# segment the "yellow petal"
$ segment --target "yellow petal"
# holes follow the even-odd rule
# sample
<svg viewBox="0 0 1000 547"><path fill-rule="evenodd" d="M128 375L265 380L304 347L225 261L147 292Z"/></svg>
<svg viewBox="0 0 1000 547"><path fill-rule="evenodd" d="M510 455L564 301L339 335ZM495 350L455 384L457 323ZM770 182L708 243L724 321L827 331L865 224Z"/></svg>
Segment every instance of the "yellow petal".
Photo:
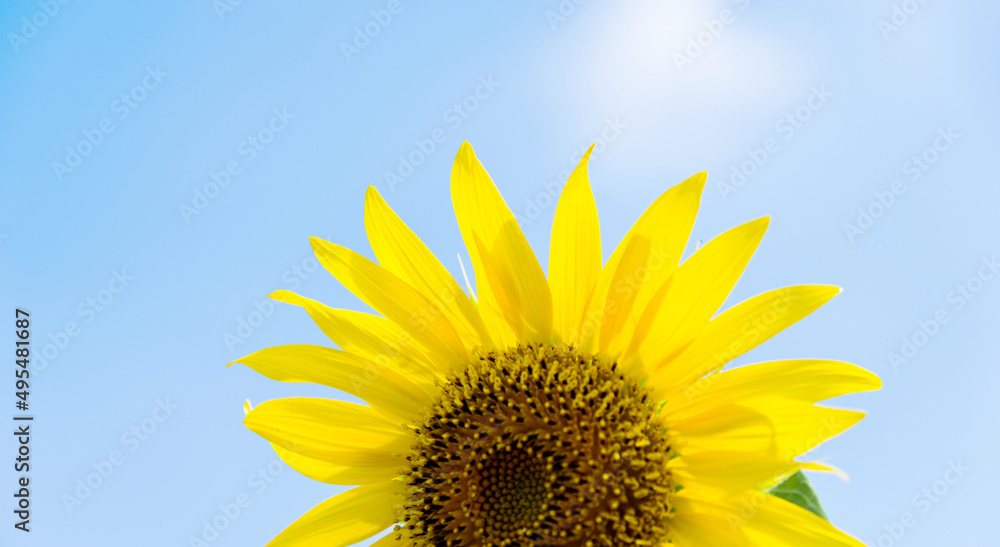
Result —
<svg viewBox="0 0 1000 547"><path fill-rule="evenodd" d="M698 498L697 491L685 490L675 495L674 501L678 515L705 515L719 519L726 523L723 530L734 537L743 533L748 543L742 543L743 539L711 543L684 543L680 545L713 545L726 546L731 545L798 547L806 546L833 547L865 547L861 543L835 528L832 524L810 512L780 498L759 491L749 490L723 500Z"/></svg>
<svg viewBox="0 0 1000 547"><path fill-rule="evenodd" d="M588 299L600 275L602 260L599 222L597 210L587 173L587 165L594 146L592 145L568 179L558 202L553 223L549 256L548 275L553 307L553 330L557 341L572 343L577 339Z"/></svg>
<svg viewBox="0 0 1000 547"><path fill-rule="evenodd" d="M286 449L309 457L343 465L370 467L402 466L411 443L411 437L400 423L391 420L368 407L347 402L318 398L287 398L266 401L255 408L243 419L246 426L266 439Z"/></svg>
<svg viewBox="0 0 1000 547"><path fill-rule="evenodd" d="M400 481L391 480L383 482L360 486L329 499L313 508L288 527L269 543L267 547L345 547L371 537L391 526L396 522L395 509L401 500L399 495L405 485Z"/></svg>
<svg viewBox="0 0 1000 547"><path fill-rule="evenodd" d="M700 332L729 295L764 235L769 219L764 217L731 229L710 241L679 267L671 282L669 289L659 304L644 311L638 323L650 326L638 328L647 332L644 337L633 339L628 352L623 360L628 367L631 355L645 365L649 371L659 368L660 364L677 355L680 349Z"/></svg>
<svg viewBox="0 0 1000 547"><path fill-rule="evenodd" d="M764 457L790 460L810 450L819 444L852 426L865 416L862 412L826 408L799 401L779 398L755 400L753 407L736 404L727 404L716 407L710 411L677 421L668 420L668 427L675 436L675 449L682 454L688 455L697 452L726 451L754 452Z"/></svg>
<svg viewBox="0 0 1000 547"><path fill-rule="evenodd" d="M598 339L606 310L621 307L621 291L626 291L631 284L615 285L616 271L633 238L640 238L649 242L649 263L645 270L618 274L620 280L624 274L631 282L640 282L635 294L630 296L634 301L622 332L629 333L641 312L669 278L679 262L685 248L697 213L701 195L706 181L706 173L702 172L669 189L650 205L625 236L602 270L596 286L588 302L585 318L586 328L582 328L579 346L583 352L597 351Z"/></svg>
<svg viewBox="0 0 1000 547"><path fill-rule="evenodd" d="M456 329L468 348L493 346L480 314L468 296L435 256L395 213L382 198L374 187L368 187L365 204L365 226L376 257L380 265L406 282L439 308Z"/></svg>
<svg viewBox="0 0 1000 547"><path fill-rule="evenodd" d="M529 296L520 290L520 278L519 270L504 264L502 254L489 249L477 235L473 235L480 260L495 301L505 319L520 340L528 342L540 342L541 333L529 326L535 321L534 310L526 298Z"/></svg>
<svg viewBox="0 0 1000 547"><path fill-rule="evenodd" d="M874 374L858 366L844 362L820 360L789 360L754 364L710 375L686 387L683 396L670 399L662 412L675 420L705 411L713 407L729 402L752 405L752 400L756 398L782 397L812 403L849 393L874 390L881 388L881 380Z"/></svg>
<svg viewBox="0 0 1000 547"><path fill-rule="evenodd" d="M865 547L864 544L838 529L824 519L805 509L778 497L767 495L767 502L760 507L756 507L756 511L752 518L748 519L742 527L744 531L754 544L781 547L799 547L806 545L813 547ZM746 496L754 495L747 492Z"/></svg>
<svg viewBox="0 0 1000 547"><path fill-rule="evenodd" d="M386 319L375 315L350 310L334 309L286 290L279 290L268 296L273 299L305 308L313 320L330 339L347 352L363 357L381 366L395 370L430 393L443 370L438 364L432 363L408 333Z"/></svg>
<svg viewBox="0 0 1000 547"><path fill-rule="evenodd" d="M765 341L811 313L841 291L837 287L814 285L801 285L774 290L754 297L727 310L708 322L699 335L675 357L661 364L659 368L651 368L649 384L658 398L670 399L687 386Z"/></svg>
<svg viewBox="0 0 1000 547"><path fill-rule="evenodd" d="M371 466L361 467L350 465L343 465L309 457L284 448L278 444L272 443L272 447L280 458L291 467L311 479L331 484L344 485L350 485L369 484L393 479L400 475L400 466L395 463L390 465L370 467Z"/></svg>
<svg viewBox="0 0 1000 547"><path fill-rule="evenodd" d="M424 348L432 359L449 367L468 364L469 354L454 328L435 303L429 300L398 277L364 257L344 247L316 238L309 238L319 262L347 288L384 317L396 324Z"/></svg>
<svg viewBox="0 0 1000 547"><path fill-rule="evenodd" d="M803 465L788 459L769 457L758 453L727 450L695 452L670 460L668 466L686 490L694 484L710 488L723 497L749 489L759 489L761 485L770 483L775 477L789 475L800 469Z"/></svg>
<svg viewBox="0 0 1000 547"><path fill-rule="evenodd" d="M612 276L611 288L605 303L599 338L599 351L608 356L618 356L636 331L629 323L635 309L639 289L650 268L650 264L654 259L651 250L652 242L644 236L636 235L631 237ZM660 266L660 269L674 269L673 264Z"/></svg>
<svg viewBox="0 0 1000 547"><path fill-rule="evenodd" d="M669 522L670 534L673 543L665 545L671 547L759 547L755 544L752 544L740 528L729 524L725 518L693 512L684 512L678 511Z"/></svg>
<svg viewBox="0 0 1000 547"><path fill-rule="evenodd" d="M377 410L407 420L420 413L431 401L430 395L395 371L366 359L336 349L311 345L287 345L267 348L230 363L241 363L274 380L289 382L307 382L321 384L350 393L364 400Z"/></svg>
<svg viewBox="0 0 1000 547"><path fill-rule="evenodd" d="M474 266L479 298L480 311L496 343L506 346L519 342L546 342L550 340L552 325L552 300L544 273L515 219L487 173L476 157L468 142L462 144L454 162L451 180L451 188L454 207L460 228ZM491 266L488 272L479 248L489 250ZM506 302L501 303L496 295L502 291Z"/></svg>
<svg viewBox="0 0 1000 547"><path fill-rule="evenodd" d="M844 471L837 467L830 464L826 464L817 462L800 462L800 466L802 470L814 471L833 474L845 482L849 481L849 476ZM768 488L775 486L788 477L781 477L779 481L766 486Z"/></svg>

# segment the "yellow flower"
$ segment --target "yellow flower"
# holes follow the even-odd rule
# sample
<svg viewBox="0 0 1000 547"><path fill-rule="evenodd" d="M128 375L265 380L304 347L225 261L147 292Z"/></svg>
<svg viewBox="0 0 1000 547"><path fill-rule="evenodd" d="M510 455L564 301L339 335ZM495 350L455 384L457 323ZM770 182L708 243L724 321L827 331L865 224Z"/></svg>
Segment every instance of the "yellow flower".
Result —
<svg viewBox="0 0 1000 547"><path fill-rule="evenodd" d="M776 361L720 371L724 365L812 312L839 292L834 286L798 285L764 293L717 314L762 238L768 219L754 220L721 234L681 263L707 176L703 172L668 190L642 215L603 267L597 210L587 177L588 152L568 180L556 209L546 277L515 219L467 142L457 153L450 181L454 207L474 268L478 296L474 301L372 187L366 195L365 224L378 264L341 246L314 238L311 245L323 266L380 315L336 309L284 290L270 297L302 307L340 349L308 345L270 347L238 361L274 380L323 384L358 396L370 406L319 398L277 399L247 410L245 425L268 440L286 463L314 480L357 487L321 503L282 532L270 545L344 547L396 526L377 546L738 546L862 546L810 511L762 491L801 469L833 470L795 459L860 420L863 413L814 405L833 396L880 388L878 377L848 363L819 360Z"/></svg>

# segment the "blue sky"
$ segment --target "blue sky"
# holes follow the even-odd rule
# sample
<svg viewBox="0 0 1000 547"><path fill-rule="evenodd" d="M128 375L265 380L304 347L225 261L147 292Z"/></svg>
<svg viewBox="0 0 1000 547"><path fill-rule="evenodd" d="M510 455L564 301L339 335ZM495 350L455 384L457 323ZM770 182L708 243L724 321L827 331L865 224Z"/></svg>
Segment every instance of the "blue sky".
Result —
<svg viewBox="0 0 1000 547"><path fill-rule="evenodd" d="M288 396L345 396L317 386L274 383L228 361L273 344L327 342L301 310L265 300L276 289L291 289L339 308L363 306L311 260L308 236L320 236L369 254L362 218L363 192L372 184L457 276L463 248L447 191L451 162L462 140L471 141L544 263L556 192L586 146L599 143L590 167L607 254L649 203L665 189L703 169L710 175L693 238L704 240L755 217L771 215L770 230L728 303L797 282L838 284L846 291L812 316L737 361L741 363L804 357L840 359L864 365L884 378L885 390L836 401L870 413L861 424L813 452L845 469L852 479L813 478L832 521L870 545L978 544L992 531L997 483L996 369L998 219L995 177L998 77L997 5L978 2L854 1L814 4L722 0L696 3L549 1L526 7L497 3L442 6L419 2L309 3L218 2L89 4L44 0L6 3L0 10L0 119L4 120L0 158L5 199L0 202L0 310L28 309L37 369L31 380L32 533L16 532L9 510L1 537L24 546L189 545L193 535L214 546L262 545L305 511L340 490L312 481L281 465L266 442L241 426L241 403ZM13 377L4 383L6 415L14 415ZM4 462L3 491L13 490L17 476ZM18 450L10 436L0 444L5 462ZM240 501L236 517L218 518Z"/></svg>

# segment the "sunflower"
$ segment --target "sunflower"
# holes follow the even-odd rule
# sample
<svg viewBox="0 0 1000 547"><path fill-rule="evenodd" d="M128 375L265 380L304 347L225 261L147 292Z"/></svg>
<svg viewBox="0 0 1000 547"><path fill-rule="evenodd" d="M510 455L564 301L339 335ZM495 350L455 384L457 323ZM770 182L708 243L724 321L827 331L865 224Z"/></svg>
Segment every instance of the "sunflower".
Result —
<svg viewBox="0 0 1000 547"><path fill-rule="evenodd" d="M514 217L468 143L463 143L452 168L451 189L456 216L474 268L476 298L464 289L372 187L365 196L365 226L378 263L341 246L315 238L310 241L321 265L380 315L336 309L282 289L270 297L302 307L339 348L293 344L265 349L237 361L274 380L323 384L355 395L368 405L321 398L286 398L246 407L245 426L267 439L286 463L311 478L331 484L359 486L322 502L284 530L269 545L345 547L393 528L376 546L432 547L515 546L862 546L819 516L765 490L801 470L836 471L824 465L795 459L859 421L863 413L818 406L814 403L843 394L880 388L880 379L856 365L828 360L786 360L722 370L724 365L812 312L840 292L835 286L799 285L768 291L717 314L763 236L769 219L756 219L719 235L682 261L707 176L703 172L666 191L647 209L603 266L597 210L587 175L589 150L568 179L556 208L546 277Z"/></svg>

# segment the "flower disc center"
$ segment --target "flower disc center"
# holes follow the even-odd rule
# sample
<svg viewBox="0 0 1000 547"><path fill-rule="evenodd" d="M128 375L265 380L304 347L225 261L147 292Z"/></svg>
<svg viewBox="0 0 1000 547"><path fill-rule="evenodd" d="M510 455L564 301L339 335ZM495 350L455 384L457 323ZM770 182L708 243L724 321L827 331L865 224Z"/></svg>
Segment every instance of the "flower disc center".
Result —
<svg viewBox="0 0 1000 547"><path fill-rule="evenodd" d="M470 514L478 516L477 520L491 536L509 539L517 538L523 530L531 529L544 514L551 485L544 460L539 456L521 448L514 449L502 447L498 450L491 450L469 466L473 476L469 483L471 504Z"/></svg>
<svg viewBox="0 0 1000 547"><path fill-rule="evenodd" d="M657 407L637 381L623 376L616 366L568 348L528 344L500 352L485 353L442 386L441 396L415 428L415 440L405 475L409 488L398 532L420 547L524 546L620 546L624 538L652 545L666 539L674 482L665 466L671 454L667 433L657 418Z"/></svg>

